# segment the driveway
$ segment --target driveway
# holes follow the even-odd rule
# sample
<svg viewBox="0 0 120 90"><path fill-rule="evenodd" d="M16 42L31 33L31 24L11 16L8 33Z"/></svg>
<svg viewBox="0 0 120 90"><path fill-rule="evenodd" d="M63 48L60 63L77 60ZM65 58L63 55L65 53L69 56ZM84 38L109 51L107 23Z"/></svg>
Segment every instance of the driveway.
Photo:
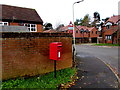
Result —
<svg viewBox="0 0 120 90"><path fill-rule="evenodd" d="M87 53L98 58L105 63L111 67L116 73L120 72L120 67L118 67L118 61L119 63L118 59L119 61L118 57L119 59L120 57L118 54L118 47L114 47L100 46L92 46L88 44L84 45L76 45L76 48L77 52L82 52L80 53L84 52L82 53Z"/></svg>

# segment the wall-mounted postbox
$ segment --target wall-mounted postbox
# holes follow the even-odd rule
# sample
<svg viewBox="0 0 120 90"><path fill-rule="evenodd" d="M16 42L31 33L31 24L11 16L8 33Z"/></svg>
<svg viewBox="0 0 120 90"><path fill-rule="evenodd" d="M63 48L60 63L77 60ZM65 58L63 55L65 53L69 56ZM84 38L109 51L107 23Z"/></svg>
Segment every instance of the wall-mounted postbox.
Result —
<svg viewBox="0 0 120 90"><path fill-rule="evenodd" d="M62 42L54 42L50 43L50 59L55 60L60 60L61 58L62 46Z"/></svg>

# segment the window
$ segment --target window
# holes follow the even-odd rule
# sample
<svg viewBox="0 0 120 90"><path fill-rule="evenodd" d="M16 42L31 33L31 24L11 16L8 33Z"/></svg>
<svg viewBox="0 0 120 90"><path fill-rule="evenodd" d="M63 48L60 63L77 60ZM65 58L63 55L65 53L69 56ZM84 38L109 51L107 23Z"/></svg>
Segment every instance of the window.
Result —
<svg viewBox="0 0 120 90"><path fill-rule="evenodd" d="M87 28L86 30L87 34L89 31Z"/></svg>
<svg viewBox="0 0 120 90"><path fill-rule="evenodd" d="M24 24L24 26L26 26L30 32L37 32L36 24Z"/></svg>
<svg viewBox="0 0 120 90"><path fill-rule="evenodd" d="M107 24L106 29L110 29L110 25L108 25Z"/></svg>
<svg viewBox="0 0 120 90"><path fill-rule="evenodd" d="M92 33L93 35L93 30Z"/></svg>
<svg viewBox="0 0 120 90"><path fill-rule="evenodd" d="M0 22L0 26L8 26L8 22Z"/></svg>
<svg viewBox="0 0 120 90"><path fill-rule="evenodd" d="M96 30L96 35L98 33Z"/></svg>
<svg viewBox="0 0 120 90"><path fill-rule="evenodd" d="M78 33L78 31L75 32Z"/></svg>
<svg viewBox="0 0 120 90"><path fill-rule="evenodd" d="M83 32L84 34L84 29L83 28L81 29L80 30L81 35Z"/></svg>
<svg viewBox="0 0 120 90"><path fill-rule="evenodd" d="M106 28L106 29L110 29L110 28L113 24L110 22L108 22L105 24Z"/></svg>
<svg viewBox="0 0 120 90"><path fill-rule="evenodd" d="M68 27L69 30L73 30L73 27Z"/></svg>
<svg viewBox="0 0 120 90"><path fill-rule="evenodd" d="M112 36L111 35L107 35L106 38L107 40L111 40L112 38Z"/></svg>

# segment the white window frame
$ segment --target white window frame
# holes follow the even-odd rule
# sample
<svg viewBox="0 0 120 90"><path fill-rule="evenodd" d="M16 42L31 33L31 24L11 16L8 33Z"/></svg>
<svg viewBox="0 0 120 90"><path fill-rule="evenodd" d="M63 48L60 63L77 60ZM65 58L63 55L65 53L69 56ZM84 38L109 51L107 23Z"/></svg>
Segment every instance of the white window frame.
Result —
<svg viewBox="0 0 120 90"><path fill-rule="evenodd" d="M37 32L37 26L38 25L34 24L25 23L24 26L26 26L26 24L30 26L28 27L27 25L28 30L31 32ZM35 28L35 31L30 30L32 29ZM35 25L35 27L32 27L32 25Z"/></svg>
<svg viewBox="0 0 120 90"><path fill-rule="evenodd" d="M105 36L105 39L107 39L107 36Z"/></svg>
<svg viewBox="0 0 120 90"><path fill-rule="evenodd" d="M109 40L113 39L112 38L112 36L109 36Z"/></svg>
<svg viewBox="0 0 120 90"><path fill-rule="evenodd" d="M110 29L110 28L112 25L112 23L110 22L107 22L106 25L105 23L106 29Z"/></svg>
<svg viewBox="0 0 120 90"><path fill-rule="evenodd" d="M112 36L110 35L106 35L105 39L106 37L106 40L111 40L112 38Z"/></svg>
<svg viewBox="0 0 120 90"><path fill-rule="evenodd" d="M0 22L1 23L0 26L4 26L8 26L8 22L4 22ZM6 23L6 25L4 24Z"/></svg>
<svg viewBox="0 0 120 90"><path fill-rule="evenodd" d="M112 23L111 22L108 22L104 25L106 26L108 25L112 26Z"/></svg>

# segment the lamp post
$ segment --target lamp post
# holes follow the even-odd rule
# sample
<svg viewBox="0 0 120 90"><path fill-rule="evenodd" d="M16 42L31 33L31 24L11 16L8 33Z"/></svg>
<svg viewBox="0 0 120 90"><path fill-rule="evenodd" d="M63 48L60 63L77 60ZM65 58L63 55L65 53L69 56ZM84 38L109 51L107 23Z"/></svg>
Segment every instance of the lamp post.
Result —
<svg viewBox="0 0 120 90"><path fill-rule="evenodd" d="M75 43L75 31L74 18L74 5L77 3L83 2L85 0L80 0L82 1L78 1L73 3L73 8L72 6L73 10L73 61L75 61L75 48L76 50Z"/></svg>

